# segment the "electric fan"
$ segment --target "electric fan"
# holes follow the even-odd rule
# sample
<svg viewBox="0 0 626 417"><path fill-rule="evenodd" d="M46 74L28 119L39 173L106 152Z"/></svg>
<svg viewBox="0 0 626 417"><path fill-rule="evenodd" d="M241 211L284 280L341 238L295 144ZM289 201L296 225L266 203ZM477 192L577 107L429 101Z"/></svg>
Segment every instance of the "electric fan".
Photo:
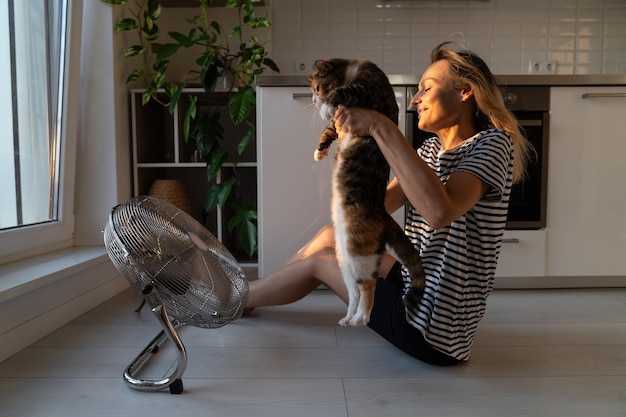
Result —
<svg viewBox="0 0 626 417"><path fill-rule="evenodd" d="M113 208L104 230L105 245L110 258L119 271L144 298L163 328L157 335L125 369L124 378L131 388L143 390L156 390L168 388L173 395L182 392L182 376L187 364L186 350L175 329L187 325L205 328L218 328L240 317L248 295L248 283L240 266L233 256L215 237L190 215L170 204L153 197L138 196ZM177 365L170 374L160 379L140 379L134 375L168 338L176 348Z"/></svg>

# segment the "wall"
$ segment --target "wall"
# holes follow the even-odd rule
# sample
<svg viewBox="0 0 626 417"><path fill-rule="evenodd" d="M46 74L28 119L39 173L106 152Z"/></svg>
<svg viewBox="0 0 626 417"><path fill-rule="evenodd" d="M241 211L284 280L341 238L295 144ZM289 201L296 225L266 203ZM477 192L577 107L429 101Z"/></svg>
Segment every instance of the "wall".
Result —
<svg viewBox="0 0 626 417"><path fill-rule="evenodd" d="M543 63L552 60L557 63L556 74L626 74L626 0L390 0L268 0L273 28L272 39L273 57L284 74L308 73L312 62L317 58L344 57L368 58L380 65L389 74L420 74L426 68L430 50L442 40L461 40L469 48L479 53L496 74L529 74L529 60ZM304 70L299 69L302 62Z"/></svg>
<svg viewBox="0 0 626 417"><path fill-rule="evenodd" d="M80 76L75 77L73 87L79 86L78 130L74 212L75 220L74 247L29 259L19 263L0 266L3 281L0 287L0 315L3 319L0 325L0 362L129 287L128 281L119 274L104 252L102 230L114 205L129 198L131 182L128 95L124 81L127 68L123 56L124 47L119 44L112 29L114 18L111 6L95 1L74 0L75 12L73 25L72 36L81 43Z"/></svg>
<svg viewBox="0 0 626 417"><path fill-rule="evenodd" d="M374 61L389 74L421 74L428 64L429 53L435 45L446 40L459 41L482 56L496 74L529 74L529 60L543 64L549 61L556 62L556 74L626 74L626 0L315 0L265 0L272 25L270 55L279 65L282 74L308 74L315 59L333 57L366 58ZM163 34L171 30L187 31L188 27L183 18L196 15L196 9L169 8L159 22ZM171 80L182 80L186 65L193 62L195 55L189 52L170 64ZM233 10L214 9L211 17L229 26L233 19ZM255 34L261 40L268 38L263 34ZM164 34L163 43L169 38Z"/></svg>
<svg viewBox="0 0 626 417"><path fill-rule="evenodd" d="M84 4L80 81L80 97L81 107L79 127L77 170L80 175L76 175L75 208L76 219L74 244L78 246L103 245L102 230L112 207L118 203L127 200L131 195L131 177L129 119L129 101L127 89L124 82L126 77L125 71L117 69L126 63L122 57L125 47L118 44L124 39L112 30L113 22L119 19L119 10L101 2L86 0Z"/></svg>

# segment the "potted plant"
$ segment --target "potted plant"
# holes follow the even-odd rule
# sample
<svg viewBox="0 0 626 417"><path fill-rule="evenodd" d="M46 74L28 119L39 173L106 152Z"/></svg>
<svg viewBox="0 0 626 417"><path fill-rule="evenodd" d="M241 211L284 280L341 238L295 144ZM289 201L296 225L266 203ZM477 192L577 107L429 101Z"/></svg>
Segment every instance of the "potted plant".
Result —
<svg viewBox="0 0 626 417"><path fill-rule="evenodd" d="M211 19L211 11L217 6L215 0L196 0L198 14L186 20L189 27L188 33L170 32L168 41L162 44L158 21L163 12L161 0L100 0L105 3L126 7L126 16L116 24L115 30L136 32L137 42L127 48L125 56L141 58L139 67L132 70L127 79L127 85L142 80L146 88L142 98L143 104L154 101L168 107L171 114L175 111L184 88L190 85L200 85L208 95L214 92L219 80L227 80L229 117L235 125L247 124L246 132L239 140L236 148L239 155L245 150L254 134L255 126L247 120L255 103L254 78L268 69L279 72L275 63L267 57L267 46L270 41L260 42L254 35L244 36L244 34L271 26L267 16L257 16L253 0L227 0L223 7L237 10L238 22L228 30L215 20ZM206 173L209 182L215 178L228 156L222 145L224 129L220 122L218 112L197 105L197 96L188 95L189 101L183 120L183 135L186 142L192 137L207 166ZM205 213L228 204L234 213L228 224L229 232L237 231L238 242L251 258L257 250L257 215L255 202L245 205L235 197L233 191L237 186L237 175L223 182L214 184L209 188L204 206ZM171 82L167 76L168 65L178 52L189 47L199 51L194 66L183 81ZM158 91L165 91L167 100L163 100L163 94L157 96Z"/></svg>

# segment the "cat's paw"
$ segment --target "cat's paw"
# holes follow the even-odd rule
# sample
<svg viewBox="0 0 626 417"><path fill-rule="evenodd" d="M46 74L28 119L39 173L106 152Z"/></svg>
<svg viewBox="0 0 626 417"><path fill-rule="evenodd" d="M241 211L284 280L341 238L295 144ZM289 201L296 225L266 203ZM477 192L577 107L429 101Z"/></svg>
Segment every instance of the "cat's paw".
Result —
<svg viewBox="0 0 626 417"><path fill-rule="evenodd" d="M350 326L350 323L352 316L345 316L345 317L340 320L339 320L338 324L343 327L347 327Z"/></svg>
<svg viewBox="0 0 626 417"><path fill-rule="evenodd" d="M357 327L366 326L369 322L369 316L365 314L361 314L357 313L350 319L349 324L352 327Z"/></svg>
<svg viewBox="0 0 626 417"><path fill-rule="evenodd" d="M323 159L327 156L328 156L328 148L325 149L321 151L318 149L316 149L314 155L314 159L315 161L319 161Z"/></svg>
<svg viewBox="0 0 626 417"><path fill-rule="evenodd" d="M356 314L351 316L349 315L339 320L338 324L343 327L358 327L365 326L369 323L369 318L365 315L360 314Z"/></svg>

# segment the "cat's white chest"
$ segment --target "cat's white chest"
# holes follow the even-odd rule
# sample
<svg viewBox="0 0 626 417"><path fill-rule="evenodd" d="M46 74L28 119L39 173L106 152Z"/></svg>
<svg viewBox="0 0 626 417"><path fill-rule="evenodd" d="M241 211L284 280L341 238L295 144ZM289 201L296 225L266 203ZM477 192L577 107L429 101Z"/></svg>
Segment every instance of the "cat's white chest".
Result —
<svg viewBox="0 0 626 417"><path fill-rule="evenodd" d="M330 120L333 118L336 108L328 103L322 102L319 104L317 103L322 100L317 99L319 100L315 103L317 104L320 110L320 116L321 116L323 120ZM314 94L314 102L317 97Z"/></svg>

